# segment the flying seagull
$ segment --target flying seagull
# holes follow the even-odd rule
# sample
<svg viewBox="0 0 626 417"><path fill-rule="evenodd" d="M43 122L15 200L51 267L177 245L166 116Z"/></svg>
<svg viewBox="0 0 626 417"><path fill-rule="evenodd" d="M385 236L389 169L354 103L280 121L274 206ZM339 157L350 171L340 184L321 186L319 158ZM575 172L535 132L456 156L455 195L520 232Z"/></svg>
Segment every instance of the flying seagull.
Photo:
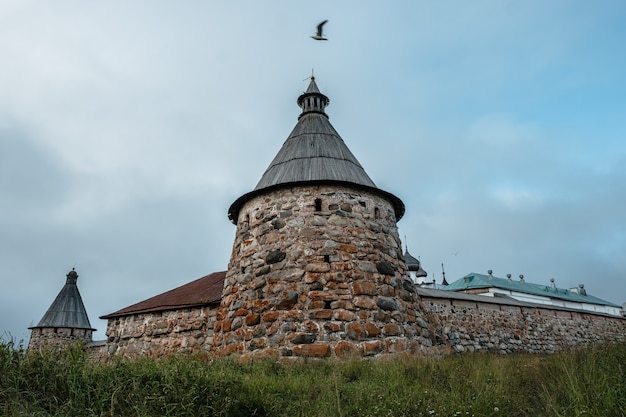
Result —
<svg viewBox="0 0 626 417"><path fill-rule="evenodd" d="M310 37L316 40L326 40L328 39L323 36L323 25L329 21L327 20L322 21L324 22L319 23L317 27L317 34Z"/></svg>

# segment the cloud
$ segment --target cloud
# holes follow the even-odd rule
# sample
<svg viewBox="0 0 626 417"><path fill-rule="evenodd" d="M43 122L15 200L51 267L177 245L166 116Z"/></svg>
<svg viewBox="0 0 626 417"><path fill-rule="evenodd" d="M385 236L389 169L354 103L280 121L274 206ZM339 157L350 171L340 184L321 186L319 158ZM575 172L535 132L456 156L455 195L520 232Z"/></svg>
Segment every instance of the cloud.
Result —
<svg viewBox="0 0 626 417"><path fill-rule="evenodd" d="M624 83L622 47L624 4L612 1L599 7L581 2L512 2L362 4L355 2L282 3L273 9L261 3L171 2L55 3L54 7L21 0L0 5L0 77L6 81L0 84L0 285L10 291L0 291L0 328L22 336L27 326L38 321L63 285L67 271L76 266L81 291L98 338L104 338L104 324L97 317L226 267L235 231L226 214L229 204L253 188L295 124L300 110L294 101L306 88L312 69L322 91L330 97L329 119L377 185L403 199L408 211L399 224L400 234L428 271L440 278L443 262L449 282L470 272L493 269L497 276L525 274L531 282L546 282L553 275L561 287L585 283L589 292L614 302L626 301L625 272L626 146L623 142ZM308 38L318 22L327 18L328 43L317 43Z"/></svg>

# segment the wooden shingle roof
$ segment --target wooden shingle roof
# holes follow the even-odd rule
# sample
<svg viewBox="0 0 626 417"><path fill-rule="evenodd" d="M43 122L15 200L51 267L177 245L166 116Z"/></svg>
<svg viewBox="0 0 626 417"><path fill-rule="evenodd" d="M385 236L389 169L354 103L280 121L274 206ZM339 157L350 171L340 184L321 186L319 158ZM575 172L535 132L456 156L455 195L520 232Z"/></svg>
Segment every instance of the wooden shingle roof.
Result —
<svg viewBox="0 0 626 417"><path fill-rule="evenodd" d="M391 201L394 207L397 220L404 214L404 205L401 200L392 194L379 189L374 183L331 124L325 112L325 108L329 103L328 97L320 93L313 76L307 91L298 98L298 105L303 109L296 125L252 192L245 194L234 202L229 209L229 218L236 224L240 208L246 201L262 192L281 187L307 184L321 184L328 183L343 184L365 188L380 194Z"/></svg>
<svg viewBox="0 0 626 417"><path fill-rule="evenodd" d="M77 281L78 275L74 269L66 275L66 283L61 290L38 324L28 329L43 328L63 328L86 329L96 330L91 325L79 291L77 285Z"/></svg>

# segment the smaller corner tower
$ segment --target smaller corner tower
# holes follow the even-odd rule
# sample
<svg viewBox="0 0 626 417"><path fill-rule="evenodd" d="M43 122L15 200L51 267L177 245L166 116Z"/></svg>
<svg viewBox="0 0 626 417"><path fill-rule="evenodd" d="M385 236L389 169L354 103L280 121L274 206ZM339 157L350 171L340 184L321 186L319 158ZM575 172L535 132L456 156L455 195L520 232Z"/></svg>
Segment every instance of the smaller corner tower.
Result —
<svg viewBox="0 0 626 417"><path fill-rule="evenodd" d="M77 342L91 342L94 329L90 324L77 284L78 274L73 268L66 276L66 282L61 290L38 324L30 328L31 334L27 350L50 349L60 349Z"/></svg>

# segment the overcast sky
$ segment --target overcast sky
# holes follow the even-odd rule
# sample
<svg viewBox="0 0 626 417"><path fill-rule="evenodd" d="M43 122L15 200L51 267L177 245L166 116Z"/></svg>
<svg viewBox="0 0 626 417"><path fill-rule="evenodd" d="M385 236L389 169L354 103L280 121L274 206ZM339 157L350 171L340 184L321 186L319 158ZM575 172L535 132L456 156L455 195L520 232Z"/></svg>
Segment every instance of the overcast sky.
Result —
<svg viewBox="0 0 626 417"><path fill-rule="evenodd" d="M106 322L98 317L227 267L235 231L226 214L232 201L252 190L298 120L297 98L306 88L313 69L319 89L330 98L329 119L378 187L401 197L407 210L399 225L400 237L431 277L441 282L442 262L450 283L470 272L525 275L526 281L547 284L553 276L558 287L567 288L583 283L589 293L621 305L626 298L626 1L317 1L313 2L205 1L66 1L44 2L0 0L0 334L27 341L30 325L36 325L65 283L65 274L75 267L79 275L78 285L97 339L105 339ZM327 43L311 40L316 25L326 18Z"/></svg>

